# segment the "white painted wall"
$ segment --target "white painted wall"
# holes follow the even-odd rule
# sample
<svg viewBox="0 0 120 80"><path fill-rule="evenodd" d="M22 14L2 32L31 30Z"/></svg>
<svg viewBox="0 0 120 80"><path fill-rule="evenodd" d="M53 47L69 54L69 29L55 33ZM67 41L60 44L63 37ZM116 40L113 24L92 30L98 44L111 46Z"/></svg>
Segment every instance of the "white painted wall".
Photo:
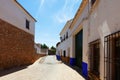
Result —
<svg viewBox="0 0 120 80"><path fill-rule="evenodd" d="M81 29L78 27L82 26L83 28L83 62L85 62L89 64L88 62L88 58L90 53L89 48L89 43L95 40L100 39L100 70L99 68L100 74L100 79L103 80L104 80L104 37L110 34L115 32L120 31L120 10L119 12L120 4L119 6L120 0L98 0L98 5L96 5L94 10L93 11L88 18L88 10L92 9L91 8L89 3L89 8L87 3L87 5L83 11L79 18L75 24L72 30L71 29L69 33L71 36L70 35L68 42L67 40L61 43L58 47L59 51L61 51L60 49L64 50L65 49L69 46L70 46L71 53L70 55L71 57L75 57L75 49L74 51L75 46L73 45L75 45L74 41L75 37L74 39L76 33L78 29Z"/></svg>
<svg viewBox="0 0 120 80"><path fill-rule="evenodd" d="M119 6L120 0L97 0L99 1L98 4L90 15L90 16L88 20L84 21L83 28L83 45L84 43L83 48L83 61L87 62L88 64L87 56L86 58L84 57L90 53L89 50L89 45L88 43L93 41L97 39L100 39L100 71L99 69L100 73L100 79L103 80L104 80L104 37L110 34L115 32L120 31L120 10L119 12L120 4Z"/></svg>
<svg viewBox="0 0 120 80"><path fill-rule="evenodd" d="M65 38L66 39L62 42L60 42L60 43L56 49L56 54L58 55L62 55L63 56L63 51L66 51L66 57L71 57L72 58L73 57L72 52L72 37L70 36L71 30L69 28L72 21L73 20L69 20L64 27L60 34L60 37L64 38L64 34L66 38L66 34L68 31L68 38L67 39ZM68 51L68 47L70 50L71 51ZM62 50L62 54L61 53Z"/></svg>
<svg viewBox="0 0 120 80"><path fill-rule="evenodd" d="M57 50L58 53L57 54L62 50L62 55L63 57L63 52L65 49L66 53L66 57L72 57L72 41L70 37L69 38L62 42L58 45ZM70 48L70 53L68 53L68 48Z"/></svg>
<svg viewBox="0 0 120 80"><path fill-rule="evenodd" d="M36 51L37 54L40 54L41 52L41 47L36 45L35 43L34 47Z"/></svg>
<svg viewBox="0 0 120 80"><path fill-rule="evenodd" d="M80 32L83 27L83 20L84 22L88 15L88 4L84 9L83 11L74 25L70 32L71 40L72 41L71 46L72 44L71 49L72 53L72 57L75 58L75 35ZM83 59L86 59L89 57L85 54L84 53L84 49L83 51ZM84 42L84 41L83 40L83 42ZM83 61L84 61L85 60L83 60Z"/></svg>
<svg viewBox="0 0 120 80"><path fill-rule="evenodd" d="M1 19L17 27L18 28L23 30L33 35L34 35L35 31L34 33L35 29L35 21L27 14L21 9L20 9L14 0L0 0L0 19ZM30 29L28 29L30 30L26 29L26 19L30 21Z"/></svg>
<svg viewBox="0 0 120 80"><path fill-rule="evenodd" d="M41 49L41 53L39 54L44 54L48 55L48 49Z"/></svg>
<svg viewBox="0 0 120 80"><path fill-rule="evenodd" d="M74 25L74 26L71 31L70 34L71 35L73 36L77 34L74 34L77 30L80 25L81 25L84 20L84 18L85 20L88 15L88 7L87 5L83 11Z"/></svg>

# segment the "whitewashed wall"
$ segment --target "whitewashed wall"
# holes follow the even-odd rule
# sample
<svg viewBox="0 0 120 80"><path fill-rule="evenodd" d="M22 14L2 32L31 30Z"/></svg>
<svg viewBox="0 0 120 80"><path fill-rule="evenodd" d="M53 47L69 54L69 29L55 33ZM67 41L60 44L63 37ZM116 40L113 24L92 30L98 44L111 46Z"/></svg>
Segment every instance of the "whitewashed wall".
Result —
<svg viewBox="0 0 120 80"><path fill-rule="evenodd" d="M71 35L71 38L72 38L72 57L74 57L75 58L75 35L80 32L84 26L83 26L83 23L88 16L88 5L84 9L80 16L79 17L75 24L74 24L73 28L71 29L70 35ZM87 54L84 53L84 51L86 51L86 49L85 50L83 50L83 61L87 62L88 60L87 59L88 59L88 57ZM83 40L83 45L84 45L84 40ZM83 31L84 31L84 30ZM84 35L83 35L84 36ZM84 37L83 38L84 38Z"/></svg>
<svg viewBox="0 0 120 80"><path fill-rule="evenodd" d="M72 39L70 35L71 35L70 32L71 34L71 30L69 28L72 21L73 20L69 20L64 27L60 34L60 37L64 38L64 34L66 38L66 34L68 31L68 38L66 39L65 37L65 39L62 43L61 41L57 48L56 54L61 54L63 57L63 51L66 51L66 57L72 57ZM71 51L68 51L68 47L69 49ZM62 55L61 53L62 50Z"/></svg>
<svg viewBox="0 0 120 80"><path fill-rule="evenodd" d="M35 44L34 43L34 47L35 49L37 54L40 54L41 52L41 47L40 47Z"/></svg>
<svg viewBox="0 0 120 80"><path fill-rule="evenodd" d="M66 53L67 58L68 57L72 57L72 53L71 48L72 50L72 45L71 38L69 38L67 39L58 45L57 50L58 51L60 52L62 49L62 55L63 57L63 52L65 49ZM70 53L68 52L68 48L70 48Z"/></svg>
<svg viewBox="0 0 120 80"><path fill-rule="evenodd" d="M35 31L34 33L35 25L35 21L27 14L22 10L21 10L14 0L0 0L0 19L1 19L19 28L20 29L21 29L33 35L34 35ZM30 30L26 29L26 19L30 21L30 29L28 29Z"/></svg>
<svg viewBox="0 0 120 80"><path fill-rule="evenodd" d="M104 80L104 37L112 33L116 32L120 30L120 5L119 6L120 0L97 0L99 1L98 4L99 5L96 5L94 10L93 11L90 15L89 19L85 21L84 20L83 31L83 37L84 35L83 42L83 51L85 55L88 55L89 54L88 45L89 47L88 43L93 41L97 39L100 39L100 71L99 69L100 73L100 79L103 80ZM83 58L84 61L88 62L87 59Z"/></svg>

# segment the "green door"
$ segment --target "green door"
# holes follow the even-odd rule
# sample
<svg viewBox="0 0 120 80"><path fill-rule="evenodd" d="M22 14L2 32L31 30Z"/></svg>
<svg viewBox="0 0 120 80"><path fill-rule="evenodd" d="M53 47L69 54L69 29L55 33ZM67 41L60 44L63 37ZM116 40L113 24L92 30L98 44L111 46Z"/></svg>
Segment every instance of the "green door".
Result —
<svg viewBox="0 0 120 80"><path fill-rule="evenodd" d="M82 69L82 50L83 36L83 30L81 30L75 37L75 54L76 62L76 66L77 66Z"/></svg>

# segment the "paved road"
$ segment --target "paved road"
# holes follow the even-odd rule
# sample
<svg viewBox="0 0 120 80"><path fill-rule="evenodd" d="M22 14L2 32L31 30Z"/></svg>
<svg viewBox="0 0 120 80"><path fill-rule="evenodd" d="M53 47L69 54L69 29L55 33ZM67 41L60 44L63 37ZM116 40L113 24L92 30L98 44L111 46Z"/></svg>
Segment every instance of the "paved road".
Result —
<svg viewBox="0 0 120 80"><path fill-rule="evenodd" d="M38 60L33 64L24 69L21 70L7 75L0 77L0 80L86 80L81 76L74 70L62 63L63 62L57 61L55 56L45 56L47 57L43 57Z"/></svg>

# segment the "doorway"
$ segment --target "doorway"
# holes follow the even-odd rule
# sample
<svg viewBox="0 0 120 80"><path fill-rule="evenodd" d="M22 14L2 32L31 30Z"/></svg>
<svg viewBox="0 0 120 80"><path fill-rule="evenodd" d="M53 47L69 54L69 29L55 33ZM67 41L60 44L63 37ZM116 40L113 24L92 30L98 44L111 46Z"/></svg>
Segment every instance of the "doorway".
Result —
<svg viewBox="0 0 120 80"><path fill-rule="evenodd" d="M82 49L83 37L83 30L81 30L75 37L75 54L76 62L76 66L77 66L82 69L82 51L83 47Z"/></svg>

